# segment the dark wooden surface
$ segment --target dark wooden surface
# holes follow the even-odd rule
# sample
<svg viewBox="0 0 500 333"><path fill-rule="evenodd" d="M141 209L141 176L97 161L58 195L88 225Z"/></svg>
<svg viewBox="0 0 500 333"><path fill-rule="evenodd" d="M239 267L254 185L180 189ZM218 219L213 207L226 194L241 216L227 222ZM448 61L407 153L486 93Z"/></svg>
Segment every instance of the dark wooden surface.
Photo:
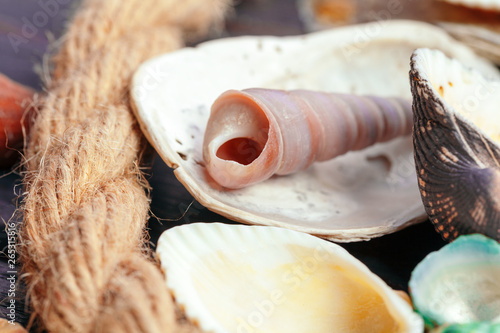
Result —
<svg viewBox="0 0 500 333"><path fill-rule="evenodd" d="M58 39L77 7L77 1L61 6L51 15L46 15L48 19L44 25L40 12L44 12L38 1L26 1L0 0L0 71L15 80L37 89L42 89L43 85L41 78L44 66L44 56L48 51L49 42ZM342 244L349 252L361 260L393 288L406 290L410 273L417 263L428 253L438 249L445 244L428 221L396 233L366 242ZM200 221L230 221L210 211L197 203L175 178L171 170L156 156L149 172L149 180L152 187L152 203L151 208L153 215L148 224L151 247L154 248L157 240L162 231L176 225ZM247 34L286 35L296 35L304 32L295 7L295 0L248 0L236 2L234 11L227 19L225 36L234 36ZM0 216L4 222L10 220L20 200L18 196L22 193L21 178L17 171L3 170L0 173ZM1 313L5 314L8 286L6 279L7 269L5 256L1 256L0 265L0 305ZM24 293L22 285L18 283L17 304L17 320L25 324L29 310L24 307ZM7 243L6 235L2 228L0 232L0 247L5 250ZM37 23L36 32L29 31L27 21L33 24ZM12 33L24 39L12 44ZM13 222L22 223L22 216L13 216Z"/></svg>

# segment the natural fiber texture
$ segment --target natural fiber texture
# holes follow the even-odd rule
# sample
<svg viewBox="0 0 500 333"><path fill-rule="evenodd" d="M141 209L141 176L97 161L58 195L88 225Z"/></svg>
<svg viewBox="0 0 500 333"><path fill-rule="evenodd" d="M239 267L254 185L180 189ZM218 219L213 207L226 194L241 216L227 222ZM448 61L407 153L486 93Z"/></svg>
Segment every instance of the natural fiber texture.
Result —
<svg viewBox="0 0 500 333"><path fill-rule="evenodd" d="M144 226L148 216L149 202L140 170L141 154L146 144L130 109L128 91L132 74L141 62L151 57L181 47L183 36L206 32L210 24L220 19L224 6L224 0L86 0L69 28L62 46L54 61L54 69L47 95L40 103L25 153L26 161L24 221L20 235L22 261L32 309L47 329L54 332L189 332L193 328L180 322L171 298L164 286L163 277L156 265L148 261L144 245Z"/></svg>

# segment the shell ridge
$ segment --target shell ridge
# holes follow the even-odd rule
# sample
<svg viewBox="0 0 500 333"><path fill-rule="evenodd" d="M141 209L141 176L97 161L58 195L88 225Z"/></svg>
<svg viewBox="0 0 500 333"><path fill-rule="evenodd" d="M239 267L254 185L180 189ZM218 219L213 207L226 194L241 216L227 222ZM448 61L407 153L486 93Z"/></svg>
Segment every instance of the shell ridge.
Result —
<svg viewBox="0 0 500 333"><path fill-rule="evenodd" d="M411 59L410 82L413 97L413 111L414 115L413 138L415 162L421 196L425 209L436 229L445 240L452 240L460 234L479 232L500 240L500 232L498 224L500 220L500 171L498 159L500 152L499 146L479 130L475 125L468 122L450 106L438 91L432 85L428 78L427 62L439 57L438 61L444 62L447 58L443 54L428 50L416 50ZM439 65L443 67L450 66L454 67L461 66L457 61L451 61Z"/></svg>
<svg viewBox="0 0 500 333"><path fill-rule="evenodd" d="M445 146L464 148L456 152L468 161L473 162L477 165L482 165L482 162L478 158L472 149L467 143L460 127L461 119L457 123L457 114L450 112L445 112L445 114L438 114L432 111L437 109L446 110L450 107L444 105L441 101L434 96L429 96L430 102L423 100L419 92L425 89L430 90L432 89L429 82L412 70L410 79L412 92L417 97L412 105L414 116L414 133L421 133L423 128L425 128L425 134L418 138L423 138L436 142L449 143ZM461 147L458 142L467 144ZM412 61L412 66L415 64Z"/></svg>
<svg viewBox="0 0 500 333"><path fill-rule="evenodd" d="M469 124L465 122L458 118L458 123L460 127L461 131L467 133L464 137L472 137L464 142L470 147L472 151L476 152L475 156L476 155L480 161L477 166L500 168L500 164L499 160L500 154L500 146L488 137L477 131Z"/></svg>

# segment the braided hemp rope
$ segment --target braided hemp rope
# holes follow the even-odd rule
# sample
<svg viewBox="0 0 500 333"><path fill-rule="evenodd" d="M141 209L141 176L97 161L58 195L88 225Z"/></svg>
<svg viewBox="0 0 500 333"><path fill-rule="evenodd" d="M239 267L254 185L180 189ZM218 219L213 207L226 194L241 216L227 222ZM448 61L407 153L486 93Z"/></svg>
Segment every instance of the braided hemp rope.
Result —
<svg viewBox="0 0 500 333"><path fill-rule="evenodd" d="M139 166L145 141L130 110L128 92L131 76L140 63L153 56L179 48L186 33L204 33L213 20L220 19L224 6L224 0L85 0L70 27L61 49L54 59L54 69L47 95L41 103L26 149L26 194L24 202L24 222L20 233L23 268L33 311L50 332L176 332L187 329L176 321L174 305L166 289L160 272L144 255L144 226L147 219L149 204Z"/></svg>

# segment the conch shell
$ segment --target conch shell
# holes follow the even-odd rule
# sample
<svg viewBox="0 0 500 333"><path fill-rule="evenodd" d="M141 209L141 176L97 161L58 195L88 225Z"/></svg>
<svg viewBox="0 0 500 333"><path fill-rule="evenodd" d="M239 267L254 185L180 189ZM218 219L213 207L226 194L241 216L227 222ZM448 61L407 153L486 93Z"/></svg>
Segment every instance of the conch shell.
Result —
<svg viewBox="0 0 500 333"><path fill-rule="evenodd" d="M347 94L326 93L306 90L285 91L281 90L253 88L241 91L231 90L224 93L213 104L205 135L203 152L208 172L221 185L232 189L241 188L268 179L274 174L283 175L306 169L312 162L328 160L352 150L359 150L379 142L385 142L398 136L411 134L412 114L410 101L400 98L385 98Z"/></svg>

